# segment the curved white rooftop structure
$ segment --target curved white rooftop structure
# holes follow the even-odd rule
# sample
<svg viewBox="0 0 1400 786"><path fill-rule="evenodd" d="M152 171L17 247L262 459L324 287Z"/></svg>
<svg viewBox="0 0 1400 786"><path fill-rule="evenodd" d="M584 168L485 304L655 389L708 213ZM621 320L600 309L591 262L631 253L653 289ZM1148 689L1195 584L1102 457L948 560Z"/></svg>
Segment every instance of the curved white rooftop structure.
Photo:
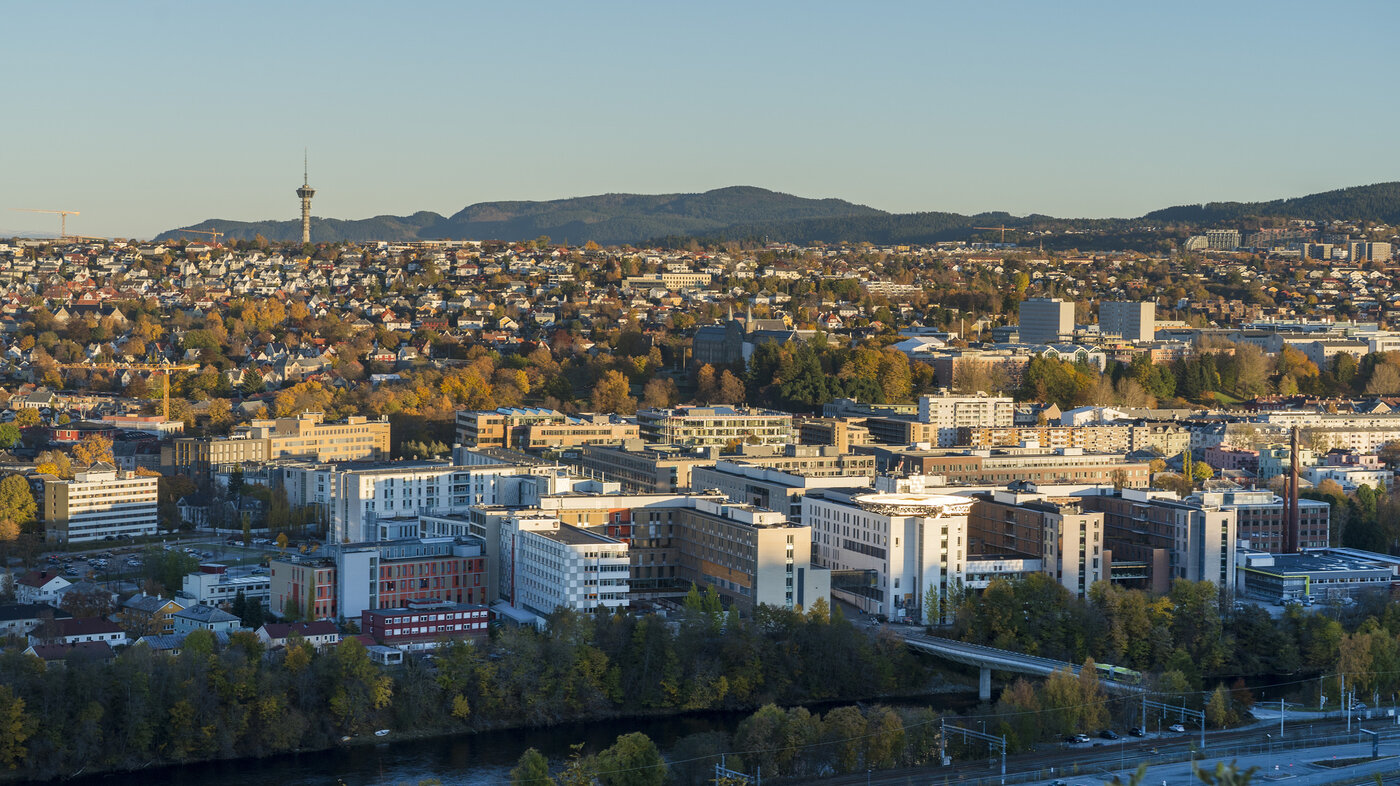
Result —
<svg viewBox="0 0 1400 786"><path fill-rule="evenodd" d="M900 516L950 517L966 516L969 512L974 500L965 497L943 494L883 492L857 495L851 499L862 508L887 515Z"/></svg>

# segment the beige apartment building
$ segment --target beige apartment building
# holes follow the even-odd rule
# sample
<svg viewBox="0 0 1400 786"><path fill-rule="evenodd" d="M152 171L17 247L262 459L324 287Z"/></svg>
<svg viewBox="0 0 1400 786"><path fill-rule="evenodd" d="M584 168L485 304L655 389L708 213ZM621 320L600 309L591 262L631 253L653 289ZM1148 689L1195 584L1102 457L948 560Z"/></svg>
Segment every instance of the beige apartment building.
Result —
<svg viewBox="0 0 1400 786"><path fill-rule="evenodd" d="M1176 425L1126 425L1065 426L987 427L961 427L957 429L956 446L981 449L1000 447L1014 447L1033 442L1043 449L1078 448L1088 453L1125 453L1152 449L1164 456L1176 456L1190 446L1190 432Z"/></svg>
<svg viewBox="0 0 1400 786"><path fill-rule="evenodd" d="M258 420L237 428L226 438L176 438L163 452L162 466L183 474L207 474L218 468L286 459L299 459L330 462L386 459L390 451L390 425L386 417L373 420L360 416L352 416L343 421L326 423L322 413L310 412L295 417Z"/></svg>
<svg viewBox="0 0 1400 786"><path fill-rule="evenodd" d="M132 537L157 534L158 477L118 471L109 464L99 463L84 472L78 472L72 480L63 480L50 475L39 476L43 483L43 517L46 539L52 542L79 542L105 539L109 537Z"/></svg>
<svg viewBox="0 0 1400 786"><path fill-rule="evenodd" d="M791 414L777 411L727 406L704 407L648 408L637 411L641 438L648 442L681 446L718 447L739 443L773 445L784 445L794 443L793 418Z"/></svg>
<svg viewBox="0 0 1400 786"><path fill-rule="evenodd" d="M646 445L639 442L629 442L617 447L590 445L582 447L579 465L585 474L620 483L624 491L632 493L678 493L691 489L691 470L697 466L713 466L723 457L740 459L751 464L818 477L845 475L874 476L877 457L865 454L839 452L834 446L802 445L743 445L735 453L723 454L717 446L699 450L689 450L673 446Z"/></svg>

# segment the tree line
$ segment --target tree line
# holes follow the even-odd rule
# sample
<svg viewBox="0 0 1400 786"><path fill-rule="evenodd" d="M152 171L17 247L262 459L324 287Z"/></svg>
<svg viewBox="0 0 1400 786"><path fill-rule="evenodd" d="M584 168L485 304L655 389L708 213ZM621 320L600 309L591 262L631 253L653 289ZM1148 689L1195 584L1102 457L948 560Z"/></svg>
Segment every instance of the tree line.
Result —
<svg viewBox="0 0 1400 786"><path fill-rule="evenodd" d="M252 633L234 633L222 648L208 632L191 633L178 656L158 654L143 646L126 647L111 661L74 659L51 667L11 646L0 657L0 765L25 778L51 778L80 770L117 770L188 761L256 756L333 746L343 735L359 735L381 728L422 734L547 725L589 719L716 709L730 710L880 696L926 688L934 667L893 640L874 640L819 602L807 612L762 608L747 620L697 601L677 618L557 612L542 633L530 628L498 628L482 643L446 643L430 662L411 657L401 668L381 669L353 639L320 653L296 639L284 650L268 652Z"/></svg>

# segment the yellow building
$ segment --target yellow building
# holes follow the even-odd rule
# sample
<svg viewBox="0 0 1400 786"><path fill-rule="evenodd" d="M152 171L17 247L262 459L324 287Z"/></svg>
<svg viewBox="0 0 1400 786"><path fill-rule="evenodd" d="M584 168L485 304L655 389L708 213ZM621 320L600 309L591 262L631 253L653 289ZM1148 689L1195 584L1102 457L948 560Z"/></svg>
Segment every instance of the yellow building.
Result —
<svg viewBox="0 0 1400 786"><path fill-rule="evenodd" d="M386 417L374 420L354 415L343 421L326 423L322 413L308 412L293 418L257 420L236 428L227 438L177 438L168 449L170 458L161 463L170 470L184 474L205 474L219 467L288 459L304 459L325 462L385 459L390 453L390 425Z"/></svg>

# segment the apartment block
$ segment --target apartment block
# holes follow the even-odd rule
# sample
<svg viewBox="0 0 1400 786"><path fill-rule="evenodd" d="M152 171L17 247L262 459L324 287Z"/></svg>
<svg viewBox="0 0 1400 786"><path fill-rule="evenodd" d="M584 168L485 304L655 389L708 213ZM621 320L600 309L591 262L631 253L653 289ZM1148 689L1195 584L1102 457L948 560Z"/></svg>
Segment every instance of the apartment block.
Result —
<svg viewBox="0 0 1400 786"><path fill-rule="evenodd" d="M1014 424L1015 402L1009 397L979 395L975 396L958 396L946 394L923 396L919 399L918 421L936 429L937 440L915 440L921 442L928 441L944 447L955 445L958 427L980 427L1009 428Z"/></svg>
<svg viewBox="0 0 1400 786"><path fill-rule="evenodd" d="M1087 453L1124 453L1149 450L1154 450L1163 456L1176 456L1189 447L1191 434L1177 425L1123 425L1090 426L1025 426L1006 428L958 428L955 440L957 446L978 449L1023 446L1033 444L1043 449L1077 448Z"/></svg>
<svg viewBox="0 0 1400 786"><path fill-rule="evenodd" d="M1028 298L1020 304L1018 325L1019 341L1025 344L1053 344L1062 343L1072 337L1074 329L1075 304L1058 299L1042 298Z"/></svg>
<svg viewBox="0 0 1400 786"><path fill-rule="evenodd" d="M1116 337L1128 341L1138 342L1151 341L1155 339L1155 304L1151 302L1121 302L1112 301L1101 303L1099 321L1101 334L1107 337Z"/></svg>
<svg viewBox="0 0 1400 786"><path fill-rule="evenodd" d="M52 542L76 542L100 540L110 537L132 537L157 534L158 478L119 471L107 464L97 463L86 471L77 473L72 480L64 480L48 475L37 476L43 482L43 501L42 512L46 539Z"/></svg>
<svg viewBox="0 0 1400 786"><path fill-rule="evenodd" d="M666 409L651 408L639 410L637 416L641 439L649 443L693 447L720 447L739 444L784 445L794 443L793 418L792 414L768 410L722 406L682 407Z"/></svg>

